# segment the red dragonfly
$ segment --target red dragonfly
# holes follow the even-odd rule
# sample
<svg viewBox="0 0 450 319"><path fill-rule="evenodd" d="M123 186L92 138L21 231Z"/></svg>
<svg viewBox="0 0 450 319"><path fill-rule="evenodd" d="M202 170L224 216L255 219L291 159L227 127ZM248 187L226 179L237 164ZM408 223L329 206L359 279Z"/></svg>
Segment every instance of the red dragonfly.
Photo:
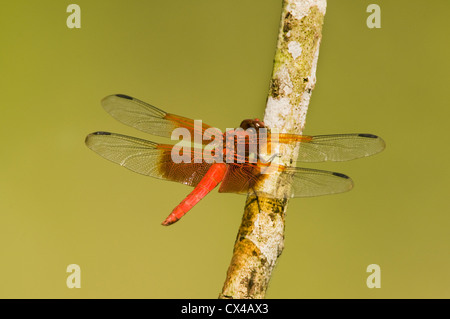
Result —
<svg viewBox="0 0 450 319"><path fill-rule="evenodd" d="M257 196L273 198L281 196L274 191L267 191L261 186L268 175L264 173L273 158L265 161L261 156L251 162L248 151L241 161L237 161L237 155L233 154L234 162L194 160L203 151L201 146L193 147L188 155L190 161L175 162L172 157L173 144L160 144L138 138L107 132L95 132L86 137L86 145L94 151L109 160L140 174L185 184L196 188L171 212L162 224L166 226L175 223L221 182L219 192L243 194L253 193ZM199 126L191 119L168 113L135 98L126 95L118 94L108 96L102 100L102 105L109 114L123 123L150 134L170 138L174 129L183 128L193 134L211 132L221 134L220 130L205 124ZM298 162L346 161L372 155L385 149L385 143L380 137L370 134L344 134L312 136L278 133L278 143L297 143L299 148ZM290 191L285 193L284 197L307 197L346 192L354 186L352 180L344 174L319 170L288 166L277 165L277 185L290 185ZM265 127L263 122L256 120L242 120L241 129L253 128L257 131ZM219 157L225 158L230 146L226 134L222 134L225 147ZM211 140L201 140L203 145L210 144ZM249 140L244 140L249 144Z"/></svg>

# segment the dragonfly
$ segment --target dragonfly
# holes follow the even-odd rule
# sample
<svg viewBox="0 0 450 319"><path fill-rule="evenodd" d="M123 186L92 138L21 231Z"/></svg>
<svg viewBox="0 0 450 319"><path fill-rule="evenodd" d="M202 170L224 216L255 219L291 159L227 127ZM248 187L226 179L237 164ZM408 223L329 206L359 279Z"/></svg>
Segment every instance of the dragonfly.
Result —
<svg viewBox="0 0 450 319"><path fill-rule="evenodd" d="M261 156L251 157L248 149L239 159L230 146L230 140L228 135L213 127L203 123L199 126L193 119L169 113L138 99L122 94L106 96L101 103L104 109L118 121L151 135L171 138L174 129L184 129L191 134L214 135L224 145L223 152L215 153L215 160L198 159L203 153L203 147L212 141L208 138L200 140L202 145L190 148L185 161L175 161L173 157L175 144L162 144L134 137L108 132L100 131L89 134L85 141L87 147L107 159L137 173L164 180L178 182L195 188L173 210L161 224L165 226L175 223L196 205L199 201L220 184L219 193L253 194L267 198L279 198L308 197L346 192L353 188L353 180L345 174L321 170L285 165L276 165L276 184L286 186L289 190L280 195L275 186L271 191L262 186L269 175L264 172L272 163L277 154L268 159ZM298 162L345 161L365 157L381 152L386 147L383 139L375 135L362 133L323 135L315 136L277 133L277 143L294 144L298 147ZM240 128L247 129L252 128L258 132L263 128L268 130L270 137L270 131L263 122L257 119L247 119L241 122ZM257 141L269 144L267 136L265 140L257 134ZM242 139L249 149L254 140ZM240 135L236 134L231 143L235 144ZM233 161L222 161L228 155Z"/></svg>

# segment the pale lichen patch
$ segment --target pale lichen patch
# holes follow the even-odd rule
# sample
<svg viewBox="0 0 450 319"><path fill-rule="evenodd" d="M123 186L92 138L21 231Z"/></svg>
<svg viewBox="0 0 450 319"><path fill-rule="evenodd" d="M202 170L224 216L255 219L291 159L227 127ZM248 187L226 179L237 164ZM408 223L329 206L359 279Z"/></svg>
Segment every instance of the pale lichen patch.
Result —
<svg viewBox="0 0 450 319"><path fill-rule="evenodd" d="M302 52L302 48L300 43L296 41L290 41L288 45L288 50L289 52L292 56L294 60L298 58L301 54Z"/></svg>
<svg viewBox="0 0 450 319"><path fill-rule="evenodd" d="M269 97L267 101L265 113L265 123L268 127L272 128L283 129L283 123L285 119L290 113L290 101L289 97L277 98Z"/></svg>
<svg viewBox="0 0 450 319"><path fill-rule="evenodd" d="M326 11L326 2L324 1L310 0L292 0L287 6L287 11L291 12L291 13L295 18L299 20L303 18L309 11L311 7L316 6L320 12L324 15L325 15Z"/></svg>
<svg viewBox="0 0 450 319"><path fill-rule="evenodd" d="M283 237L284 223L281 217L271 219L269 215L263 214L258 214L254 222L254 226L252 232L246 236L247 239L251 240L264 256L269 264L268 266L273 267L277 259L280 243L284 242L283 241ZM274 233L277 236L273 236Z"/></svg>

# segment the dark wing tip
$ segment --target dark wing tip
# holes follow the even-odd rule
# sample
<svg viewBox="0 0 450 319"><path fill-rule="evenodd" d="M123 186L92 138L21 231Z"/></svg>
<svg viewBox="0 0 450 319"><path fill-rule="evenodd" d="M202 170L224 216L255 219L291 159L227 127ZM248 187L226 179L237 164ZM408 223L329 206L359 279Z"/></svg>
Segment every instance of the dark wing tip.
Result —
<svg viewBox="0 0 450 319"><path fill-rule="evenodd" d="M127 95L121 94L115 94L115 96L126 99L131 100L133 100L133 98Z"/></svg>
<svg viewBox="0 0 450 319"><path fill-rule="evenodd" d="M333 172L332 174L339 177L347 179L350 179L350 177L344 174L336 172Z"/></svg>
<svg viewBox="0 0 450 319"><path fill-rule="evenodd" d="M376 150L371 154L368 155L371 155L375 154L379 152L380 152L385 149L386 145L385 141L380 137L376 135L372 134L366 134L362 133L357 135L360 137L375 139L377 140L376 143L378 143L378 149Z"/></svg>
<svg viewBox="0 0 450 319"><path fill-rule="evenodd" d="M372 138L378 138L378 136L371 134L365 134L361 133L363 134L359 134L357 135L361 137Z"/></svg>
<svg viewBox="0 0 450 319"><path fill-rule="evenodd" d="M112 133L101 131L97 131L99 132L95 132L90 134L86 136L85 140L85 144L89 145L89 141L92 136L99 135L112 135Z"/></svg>
<svg viewBox="0 0 450 319"><path fill-rule="evenodd" d="M109 132L99 131L97 132L91 133L91 135L111 135L113 134Z"/></svg>

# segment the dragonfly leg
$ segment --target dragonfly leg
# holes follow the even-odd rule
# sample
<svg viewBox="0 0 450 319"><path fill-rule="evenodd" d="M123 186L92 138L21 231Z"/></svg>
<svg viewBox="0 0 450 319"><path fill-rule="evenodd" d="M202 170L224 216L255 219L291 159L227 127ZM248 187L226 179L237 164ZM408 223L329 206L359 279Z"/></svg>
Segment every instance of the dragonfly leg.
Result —
<svg viewBox="0 0 450 319"><path fill-rule="evenodd" d="M275 157L280 157L280 155L281 154L277 153L273 155L268 159L266 160L261 156L263 155L259 154L258 155L262 163L266 164L272 162Z"/></svg>
<svg viewBox="0 0 450 319"><path fill-rule="evenodd" d="M259 198L253 186L252 185L252 189L254 193L256 200L258 208L258 211L261 212L261 206L260 208Z"/></svg>

